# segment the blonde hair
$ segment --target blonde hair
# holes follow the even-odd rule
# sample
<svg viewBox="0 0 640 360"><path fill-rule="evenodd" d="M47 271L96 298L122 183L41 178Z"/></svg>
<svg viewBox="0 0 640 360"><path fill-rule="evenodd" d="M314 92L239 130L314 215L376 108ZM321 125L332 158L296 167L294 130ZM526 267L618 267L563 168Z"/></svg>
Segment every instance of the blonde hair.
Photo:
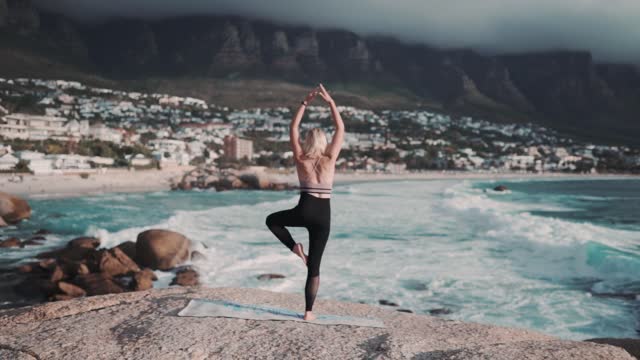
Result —
<svg viewBox="0 0 640 360"><path fill-rule="evenodd" d="M314 128L307 131L305 137L302 147L304 155L310 158L318 157L324 155L328 143L325 132L319 128Z"/></svg>

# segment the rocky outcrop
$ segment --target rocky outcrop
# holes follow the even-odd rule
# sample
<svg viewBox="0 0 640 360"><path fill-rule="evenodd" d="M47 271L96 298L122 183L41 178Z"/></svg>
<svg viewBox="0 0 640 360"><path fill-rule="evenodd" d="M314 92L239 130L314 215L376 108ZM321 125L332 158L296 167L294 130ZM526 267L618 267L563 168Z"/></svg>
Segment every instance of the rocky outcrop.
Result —
<svg viewBox="0 0 640 360"><path fill-rule="evenodd" d="M6 223L11 224L15 224L21 221L21 220L30 218L31 214L31 209L27 201L21 198L4 192L0 192L0 216L4 221Z"/></svg>
<svg viewBox="0 0 640 360"><path fill-rule="evenodd" d="M251 190L291 190L296 188L287 182L279 182L273 181L269 175L263 171L225 169L223 170L204 168L197 168L185 173L180 179L174 179L171 186L172 190L208 189L212 188L219 191L246 189Z"/></svg>
<svg viewBox="0 0 640 360"><path fill-rule="evenodd" d="M172 359L246 358L347 359L489 359L497 360L528 359L575 359L634 360L623 348L587 342L562 340L533 331L457 321L390 310L377 306L336 301L320 297L315 302L314 313L379 318L384 322L385 328L322 325L290 321L263 321L216 317L189 318L176 315L193 298L219 299L248 304L259 304L290 309L302 313L304 306L304 294L281 293L251 288L173 287L169 288L82 298L8 310L0 311L0 348L8 358L85 359L91 358Z"/></svg>
<svg viewBox="0 0 640 360"><path fill-rule="evenodd" d="M175 270L180 281L174 283L178 285L189 286L197 284L198 275L194 267L175 269L173 268L189 260L190 241L181 234L166 230L157 230L151 229L139 234L137 243L128 241L109 249L98 249L100 243L99 239L91 237L80 237L70 240L65 247L46 251L35 255L40 261L23 264L12 270L17 283L12 289L25 300L31 302L67 300L71 298L150 289L157 278L152 269Z"/></svg>
<svg viewBox="0 0 640 360"><path fill-rule="evenodd" d="M136 245L136 256L138 263L145 267L162 270L168 270L173 268L189 259L190 241L182 234L168 230L160 229L151 229L138 234Z"/></svg>

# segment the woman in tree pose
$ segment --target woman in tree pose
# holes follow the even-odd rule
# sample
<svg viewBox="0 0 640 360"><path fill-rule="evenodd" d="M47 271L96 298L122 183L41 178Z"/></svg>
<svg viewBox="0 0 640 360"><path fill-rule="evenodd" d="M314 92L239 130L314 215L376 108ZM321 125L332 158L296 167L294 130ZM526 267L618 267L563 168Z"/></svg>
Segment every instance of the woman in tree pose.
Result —
<svg viewBox="0 0 640 360"><path fill-rule="evenodd" d="M305 288L305 301L306 305L304 319L312 321L317 317L311 312L319 286L319 271L321 259L330 233L330 199L335 169L335 164L341 149L344 137L344 125L335 103L323 85L319 86L311 91L301 103L292 121L290 129L290 140L300 184L300 197L298 203L294 208L273 213L266 218L266 224L270 230L284 245L301 258L307 267L307 276ZM328 143L326 135L322 129L316 128L307 131L302 146L299 140L299 125L307 105L318 94L330 107L335 130L331 143ZM309 255L304 255L302 243L295 243L290 233L285 227L305 227L309 233Z"/></svg>

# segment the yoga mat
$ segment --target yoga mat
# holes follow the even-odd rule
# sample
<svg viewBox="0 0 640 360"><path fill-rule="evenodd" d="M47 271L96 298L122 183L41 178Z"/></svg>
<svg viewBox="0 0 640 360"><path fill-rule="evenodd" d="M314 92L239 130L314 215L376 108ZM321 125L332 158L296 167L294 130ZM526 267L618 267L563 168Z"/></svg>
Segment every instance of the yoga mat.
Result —
<svg viewBox="0 0 640 360"><path fill-rule="evenodd" d="M315 324L330 325L336 324L357 326L385 328L385 326L382 320L377 318L316 314L316 320L310 321L303 320L303 314L287 309L270 307L262 305L246 304L223 300L201 299L191 299L187 306L178 313L178 316L213 317L226 317L259 320L277 320L302 321Z"/></svg>

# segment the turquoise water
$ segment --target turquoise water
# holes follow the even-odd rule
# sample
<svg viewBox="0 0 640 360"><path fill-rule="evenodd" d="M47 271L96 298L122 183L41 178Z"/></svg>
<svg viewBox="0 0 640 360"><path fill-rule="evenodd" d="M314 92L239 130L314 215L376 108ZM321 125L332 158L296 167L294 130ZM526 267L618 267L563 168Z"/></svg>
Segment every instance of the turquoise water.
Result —
<svg viewBox="0 0 640 360"><path fill-rule="evenodd" d="M534 329L568 339L582 339L594 337L638 337L639 302L631 294L640 294L640 180L519 180L499 181L511 190L503 194L492 191L497 182L453 180L372 182L337 186L332 202L332 233L321 265L321 284L318 297L377 304L379 299L388 299L419 314L443 308L452 311L445 318ZM99 236L104 246L113 246L123 241L135 239L138 233L150 228L166 228L180 232L197 242L197 247L208 256L208 261L195 263L201 274L201 279L207 286L243 286L283 292L302 293L306 274L304 265L269 232L264 223L268 213L296 206L298 194L293 192L242 191L232 192L193 191L116 194L64 199L30 199L34 214L30 220L1 231L24 238L41 227L53 231L47 238L47 247L58 247L77 235ZM4 265L25 261L44 248L33 247L20 249L1 249L0 260ZM257 280L256 275L267 273L282 273L286 278L266 282ZM292 228L292 235L308 249L306 229ZM168 286L173 274L159 271L158 287Z"/></svg>

